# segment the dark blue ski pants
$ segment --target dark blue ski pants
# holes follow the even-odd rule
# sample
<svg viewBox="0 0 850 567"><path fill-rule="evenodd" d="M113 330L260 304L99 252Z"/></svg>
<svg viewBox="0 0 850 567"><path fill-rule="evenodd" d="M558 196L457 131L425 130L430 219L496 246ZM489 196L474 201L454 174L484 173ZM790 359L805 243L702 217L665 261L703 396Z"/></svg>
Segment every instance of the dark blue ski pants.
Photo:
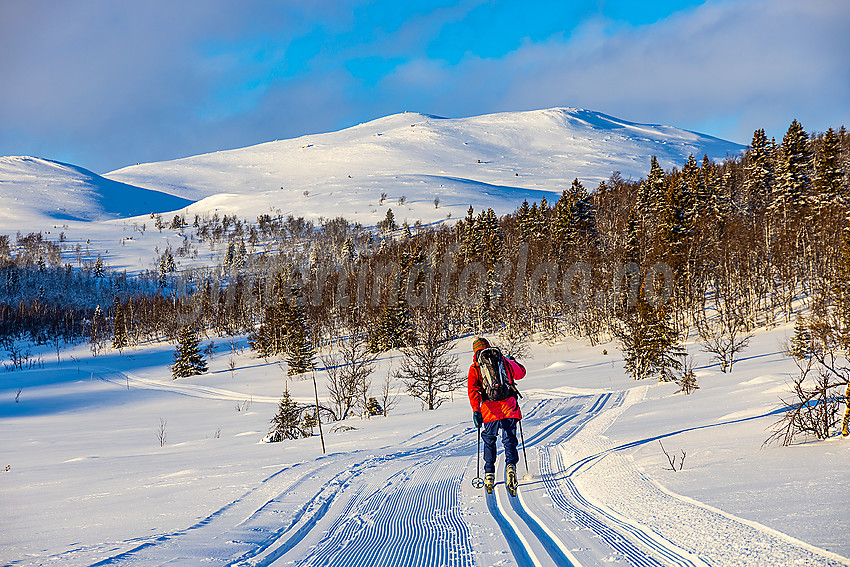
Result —
<svg viewBox="0 0 850 567"><path fill-rule="evenodd" d="M482 438L484 442L484 473L495 473L496 449L496 440L500 427L502 431L502 442L505 454L505 464L516 464L518 461L517 443L516 431L518 419L514 418L506 418L483 424Z"/></svg>

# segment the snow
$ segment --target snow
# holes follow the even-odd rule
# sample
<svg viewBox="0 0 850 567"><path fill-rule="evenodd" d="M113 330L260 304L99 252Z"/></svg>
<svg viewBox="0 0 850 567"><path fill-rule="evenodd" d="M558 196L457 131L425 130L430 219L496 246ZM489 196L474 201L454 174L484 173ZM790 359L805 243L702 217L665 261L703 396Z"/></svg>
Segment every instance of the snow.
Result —
<svg viewBox="0 0 850 567"><path fill-rule="evenodd" d="M496 494L489 498L470 484L476 473L476 437L465 392L459 391L438 410L427 412L405 394L387 418L347 419L348 431L325 425L327 454L322 455L318 437L272 444L261 443L284 387L303 404L312 401L312 380L287 380L277 361L253 358L242 337L232 346L220 338L208 374L173 381L168 370L174 345L153 344L92 357L86 348L40 352L43 368L4 373L0 382L0 464L12 467L1 475L0 492L5 511L0 522L0 563L12 565L166 564L261 565L626 565L847 565L850 549L844 536L850 526L841 504L849 447L843 440L762 449L781 388L795 367L776 350L791 326L759 332L731 374L722 374L694 344L688 347L697 360L700 389L686 397L669 384L635 382L625 376L615 343L592 346L570 339L556 345L535 345L522 386L523 430L532 480L521 480L518 500L508 497L498 469ZM672 472L657 442L659 437L668 451L688 453L682 471ZM380 381L398 362L399 352L383 356L373 379ZM457 345L462 364L469 362L471 339ZM324 372L318 371L319 396L324 397ZM166 441L161 447L157 436L164 422Z"/></svg>

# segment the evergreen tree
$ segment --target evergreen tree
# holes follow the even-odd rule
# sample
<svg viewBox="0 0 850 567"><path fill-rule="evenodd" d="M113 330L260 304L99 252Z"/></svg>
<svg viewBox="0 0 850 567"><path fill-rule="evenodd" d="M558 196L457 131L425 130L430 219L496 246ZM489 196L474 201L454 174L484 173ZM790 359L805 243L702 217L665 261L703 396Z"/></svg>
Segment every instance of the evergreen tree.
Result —
<svg viewBox="0 0 850 567"><path fill-rule="evenodd" d="M356 258L356 253L354 243L351 237L352 236L348 236L344 242L342 248L342 254L344 262L353 262Z"/></svg>
<svg viewBox="0 0 850 567"><path fill-rule="evenodd" d="M127 346L129 342L123 306L116 295L112 308L113 314L113 334L112 347L119 350Z"/></svg>
<svg viewBox="0 0 850 567"><path fill-rule="evenodd" d="M626 315L623 321L623 325L618 334L624 356L625 369L635 380L656 376L662 381L674 381L676 372L682 368L681 358L686 354L680 343L680 337L670 324L668 315L662 305L653 306L643 298L639 298L636 308Z"/></svg>
<svg viewBox="0 0 850 567"><path fill-rule="evenodd" d="M294 284L290 288L290 294L285 298L286 304L282 311L282 324L285 329L284 336L284 353L288 366L287 375L303 374L314 367L315 349L309 333L301 292L298 285Z"/></svg>
<svg viewBox="0 0 850 567"><path fill-rule="evenodd" d="M99 304L96 307L90 322L89 336L90 348L95 356L103 346L107 337L107 324L105 316Z"/></svg>
<svg viewBox="0 0 850 567"><path fill-rule="evenodd" d="M378 227L382 232L386 233L390 233L395 231L398 229L398 225L396 223L394 214L391 208L388 208L386 215L384 220L378 223Z"/></svg>
<svg viewBox="0 0 850 567"><path fill-rule="evenodd" d="M283 394L278 406L277 412L270 421L271 427L268 435L265 440L268 442L279 442L285 440L292 440L308 436L303 430L301 426L301 410L291 396L287 388Z"/></svg>
<svg viewBox="0 0 850 567"><path fill-rule="evenodd" d="M628 219L626 227L626 236L624 246L624 250L623 261L627 263L632 262L641 265L643 261L643 256L642 252L640 228L640 215L635 206L632 206L629 211Z"/></svg>
<svg viewBox="0 0 850 567"><path fill-rule="evenodd" d="M581 242L586 241L596 236L596 227L595 212L588 192L581 182L576 178L573 182L570 189L570 230L567 237L568 241L577 244Z"/></svg>
<svg viewBox="0 0 850 567"><path fill-rule="evenodd" d="M158 273L158 282L160 287L165 287L167 284L167 275L172 272L176 271L176 266L172 255L170 249L167 249L160 258Z"/></svg>
<svg viewBox="0 0 850 567"><path fill-rule="evenodd" d="M764 210L767 205L769 197L774 192L775 174L775 148L773 143L767 139L764 129L757 129L754 133L751 146L746 153L744 160L745 164L744 169L745 174L744 185L749 213L756 213Z"/></svg>
<svg viewBox="0 0 850 567"><path fill-rule="evenodd" d="M554 245L556 257L565 255L570 246L574 244L572 237L573 234L571 221L572 203L571 196L565 189L556 203L554 210L554 217L552 223L552 240Z"/></svg>
<svg viewBox="0 0 850 567"><path fill-rule="evenodd" d="M531 209L526 198L516 213L517 222L520 229L521 239L524 242L528 242L533 231L531 224L532 218L533 218Z"/></svg>
<svg viewBox="0 0 850 567"><path fill-rule="evenodd" d="M663 209L659 218L658 229L659 240L661 248L657 251L661 252L674 270L683 266L688 258L688 250L693 231L693 197L691 183L695 183L692 171L689 167L693 159L693 155L682 174L669 180ZM695 161L691 165L695 167Z"/></svg>
<svg viewBox="0 0 850 567"><path fill-rule="evenodd" d="M781 147L780 172L779 181L770 207L775 218L785 224L803 217L811 187L810 182L811 153L809 147L809 139L807 134L800 123L795 118L784 137Z"/></svg>
<svg viewBox="0 0 850 567"><path fill-rule="evenodd" d="M534 230L533 237L539 240L545 240L548 236L550 208L545 197L542 197L537 209L534 221Z"/></svg>
<svg viewBox="0 0 850 567"><path fill-rule="evenodd" d="M304 374L314 367L315 349L310 339L306 336L305 329L306 325L296 326L290 333L288 349L285 357L288 367L287 372L288 376Z"/></svg>
<svg viewBox="0 0 850 567"><path fill-rule="evenodd" d="M199 347L199 341L197 335L190 327L187 326L180 329L178 336L178 343L174 355L174 363L172 367L172 374L174 379L181 377L186 377L201 374L207 371L207 366L202 353Z"/></svg>
<svg viewBox="0 0 850 567"><path fill-rule="evenodd" d="M789 354L797 359L804 359L810 357L813 353L812 335L810 327L807 321L798 313L795 323L794 331L788 349Z"/></svg>
<svg viewBox="0 0 850 567"><path fill-rule="evenodd" d="M481 241L481 232L478 226L473 207L470 204L467 215L464 219L463 232L462 252L467 263L468 262L475 261L479 256L482 244Z"/></svg>
<svg viewBox="0 0 850 567"><path fill-rule="evenodd" d="M479 236L481 256L482 262L489 271L493 270L502 252L502 248L504 243L504 234L498 219L493 209L489 208L480 214L476 222L477 231Z"/></svg>
<svg viewBox="0 0 850 567"><path fill-rule="evenodd" d="M369 347L372 352L383 352L393 349L406 347L411 343L412 337L411 317L408 305L403 293L396 292L393 299L389 301L382 311L380 319L376 327L369 335Z"/></svg>
<svg viewBox="0 0 850 567"><path fill-rule="evenodd" d="M721 227L730 214L730 197L724 193L723 181L716 165L709 160L708 156L704 155L701 167L700 184L695 201L696 210L694 222L698 223L707 221Z"/></svg>
<svg viewBox="0 0 850 567"><path fill-rule="evenodd" d="M383 415L383 409L378 401L375 397L370 397L367 402L366 407L366 412L371 416Z"/></svg>
<svg viewBox="0 0 850 567"><path fill-rule="evenodd" d="M92 272L93 277L98 278L103 278L105 275L105 271L102 259L100 255L98 255L95 263L93 267Z"/></svg>
<svg viewBox="0 0 850 567"><path fill-rule="evenodd" d="M639 186L636 204L644 226L652 226L659 218L664 206L665 194L664 171L660 168L656 156L651 157L650 171L647 177Z"/></svg>
<svg viewBox="0 0 850 567"><path fill-rule="evenodd" d="M848 206L844 184L844 172L840 162L841 158L840 141L834 130L830 128L823 137L820 150L817 154L815 164L815 177L814 181L815 193L813 203L819 217L823 217L831 208L838 207L844 209Z"/></svg>
<svg viewBox="0 0 850 567"><path fill-rule="evenodd" d="M285 282L283 273L279 273L274 276L273 283L274 301L265 308L263 319L257 330L248 337L249 346L260 356L267 357L282 354L286 351L290 328L287 324L287 313L290 308L287 293L289 289Z"/></svg>

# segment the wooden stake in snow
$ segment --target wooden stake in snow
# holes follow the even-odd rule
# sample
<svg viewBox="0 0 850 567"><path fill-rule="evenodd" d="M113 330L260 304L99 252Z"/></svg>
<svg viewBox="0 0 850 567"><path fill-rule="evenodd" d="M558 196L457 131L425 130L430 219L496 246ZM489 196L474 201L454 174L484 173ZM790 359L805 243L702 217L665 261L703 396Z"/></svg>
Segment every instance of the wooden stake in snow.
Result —
<svg viewBox="0 0 850 567"><path fill-rule="evenodd" d="M315 398L316 408L316 420L319 428L320 436L322 447L323 454L326 453L321 421L319 411L319 405L317 389L316 381L315 376L315 369L313 369L312 374L312 379L314 387Z"/></svg>

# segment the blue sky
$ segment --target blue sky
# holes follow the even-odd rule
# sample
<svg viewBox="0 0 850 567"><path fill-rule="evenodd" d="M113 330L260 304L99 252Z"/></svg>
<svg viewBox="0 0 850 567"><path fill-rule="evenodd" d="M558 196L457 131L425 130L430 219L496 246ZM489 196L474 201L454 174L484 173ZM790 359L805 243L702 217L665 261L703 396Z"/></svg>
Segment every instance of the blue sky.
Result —
<svg viewBox="0 0 850 567"><path fill-rule="evenodd" d="M797 117L810 132L850 122L850 2L843 0L739 0L634 2L624 0L513 2L474 0L455 2L326 0L264 2L199 0L128 2L81 0L74 2L0 0L0 155L33 155L70 162L101 172L140 162L156 161L336 129L406 110L451 117L559 106L583 107L633 121L669 124L747 143L757 127L780 139L791 120Z"/></svg>

